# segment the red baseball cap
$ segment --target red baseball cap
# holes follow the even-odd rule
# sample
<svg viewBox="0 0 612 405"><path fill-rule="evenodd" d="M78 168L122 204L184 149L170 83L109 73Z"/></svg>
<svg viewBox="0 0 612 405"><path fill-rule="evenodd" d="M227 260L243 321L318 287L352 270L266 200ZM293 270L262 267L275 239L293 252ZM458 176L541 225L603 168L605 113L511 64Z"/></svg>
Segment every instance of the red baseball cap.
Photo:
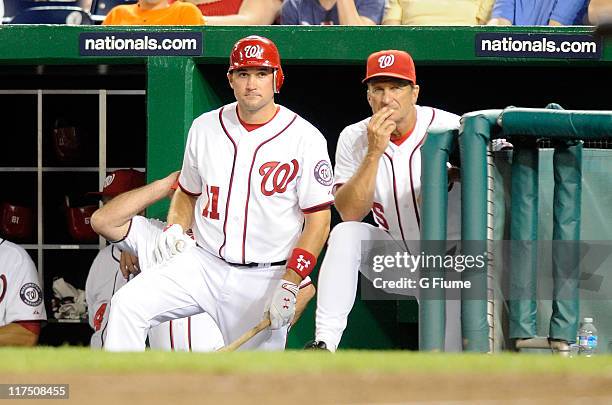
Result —
<svg viewBox="0 0 612 405"><path fill-rule="evenodd" d="M373 78L378 77L390 77L402 79L410 81L416 85L416 75L414 63L410 54L404 51L396 50L384 50L373 53L369 56L367 62L367 69L366 76L361 83L364 83Z"/></svg>
<svg viewBox="0 0 612 405"><path fill-rule="evenodd" d="M121 169L113 172L109 173L104 182L103 190L100 192L92 192L87 194L103 196L114 197L120 194L145 185L145 173L132 169Z"/></svg>

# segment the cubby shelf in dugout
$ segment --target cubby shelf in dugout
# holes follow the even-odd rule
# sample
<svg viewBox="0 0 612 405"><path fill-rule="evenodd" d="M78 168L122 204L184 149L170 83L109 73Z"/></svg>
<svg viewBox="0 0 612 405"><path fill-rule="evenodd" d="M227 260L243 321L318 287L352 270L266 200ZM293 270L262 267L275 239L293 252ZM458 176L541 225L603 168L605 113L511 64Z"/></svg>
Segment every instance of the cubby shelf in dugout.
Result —
<svg viewBox="0 0 612 405"><path fill-rule="evenodd" d="M48 234L49 220L54 219L53 227L57 227L65 218L50 218L58 213L45 207L50 201L50 189L58 188L55 198L80 183L79 194L101 189L107 172L125 168L133 168L145 172L146 130L146 90L94 89L0 89L0 104L10 123L8 127L17 139L10 147L0 152L0 178L11 179L16 187L0 195L0 202L7 201L15 194L33 209L33 234L30 238L17 241L32 257L37 267L46 299L49 322L56 324L87 323L87 320L55 320L50 310L50 301L53 295L51 285L54 277L62 277L66 270L55 265L49 268L48 252L54 255L68 255L65 264L69 267L75 254L79 255L80 268L75 287L84 289L86 276L90 265L98 251L105 246L105 239L99 238L95 243L84 243L69 239L66 234L59 237ZM88 158L65 163L53 159L54 150L50 140L55 113L65 108L65 100L71 100L72 107L77 106L75 113L87 116L79 117L81 122L89 121L89 132L93 142L86 146L90 152ZM138 148L130 147L131 155L117 151L127 135L138 137ZM109 141L109 120L116 120L111 126L111 131L123 130L122 122L128 117L137 123L128 123L125 127L125 133L112 134ZM61 344L56 336L48 336L50 344ZM84 176L88 177L79 181L73 179ZM28 194L28 198L21 198L21 194Z"/></svg>

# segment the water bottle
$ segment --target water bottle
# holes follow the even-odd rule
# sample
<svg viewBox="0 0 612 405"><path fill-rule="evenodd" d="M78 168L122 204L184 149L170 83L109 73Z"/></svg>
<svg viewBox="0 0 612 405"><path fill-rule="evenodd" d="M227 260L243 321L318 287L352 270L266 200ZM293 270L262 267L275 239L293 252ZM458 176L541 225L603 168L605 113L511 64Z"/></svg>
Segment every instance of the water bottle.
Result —
<svg viewBox="0 0 612 405"><path fill-rule="evenodd" d="M579 353L584 356L591 357L594 353L597 347L597 330L593 324L593 318L589 317L585 317L581 326L578 332L578 337Z"/></svg>

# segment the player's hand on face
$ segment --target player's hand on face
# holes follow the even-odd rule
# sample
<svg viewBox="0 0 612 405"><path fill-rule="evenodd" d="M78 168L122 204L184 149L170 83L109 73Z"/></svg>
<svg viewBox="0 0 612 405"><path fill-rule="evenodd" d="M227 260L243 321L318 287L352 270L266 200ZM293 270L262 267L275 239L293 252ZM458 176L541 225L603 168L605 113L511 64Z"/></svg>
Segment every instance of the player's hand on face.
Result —
<svg viewBox="0 0 612 405"><path fill-rule="evenodd" d="M185 234L181 225L177 224L172 224L165 228L164 231L157 236L154 252L154 260L156 264L159 264L169 260L173 257L186 250L191 247L195 246L195 241L189 235Z"/></svg>
<svg viewBox="0 0 612 405"><path fill-rule="evenodd" d="M139 267L138 257L122 250L120 258L120 270L124 278L128 279L130 274L137 275L141 271Z"/></svg>
<svg viewBox="0 0 612 405"><path fill-rule="evenodd" d="M388 107L383 107L373 115L368 125L367 131L368 139L368 153L374 154L375 156L379 156L383 154L387 147L392 133L396 128L396 123L389 118L393 114L394 110Z"/></svg>
<svg viewBox="0 0 612 405"><path fill-rule="evenodd" d="M269 309L269 315L271 323L270 328L273 329L278 329L290 323L294 316L297 297L299 290L299 286L296 284L286 280L281 279L274 292Z"/></svg>

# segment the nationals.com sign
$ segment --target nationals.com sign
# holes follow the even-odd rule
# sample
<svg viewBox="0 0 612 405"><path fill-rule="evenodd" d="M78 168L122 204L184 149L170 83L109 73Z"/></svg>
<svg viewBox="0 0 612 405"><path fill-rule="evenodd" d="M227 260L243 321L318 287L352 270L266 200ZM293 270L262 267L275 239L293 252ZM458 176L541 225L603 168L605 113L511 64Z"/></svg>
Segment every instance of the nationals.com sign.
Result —
<svg viewBox="0 0 612 405"><path fill-rule="evenodd" d="M475 55L481 57L506 57L539 58L582 59L601 59L602 53L602 43L601 38L596 38L592 35L524 33L478 33L475 39Z"/></svg>
<svg viewBox="0 0 612 405"><path fill-rule="evenodd" d="M79 34L79 52L81 56L201 56L203 52L203 40L201 32L87 32Z"/></svg>

